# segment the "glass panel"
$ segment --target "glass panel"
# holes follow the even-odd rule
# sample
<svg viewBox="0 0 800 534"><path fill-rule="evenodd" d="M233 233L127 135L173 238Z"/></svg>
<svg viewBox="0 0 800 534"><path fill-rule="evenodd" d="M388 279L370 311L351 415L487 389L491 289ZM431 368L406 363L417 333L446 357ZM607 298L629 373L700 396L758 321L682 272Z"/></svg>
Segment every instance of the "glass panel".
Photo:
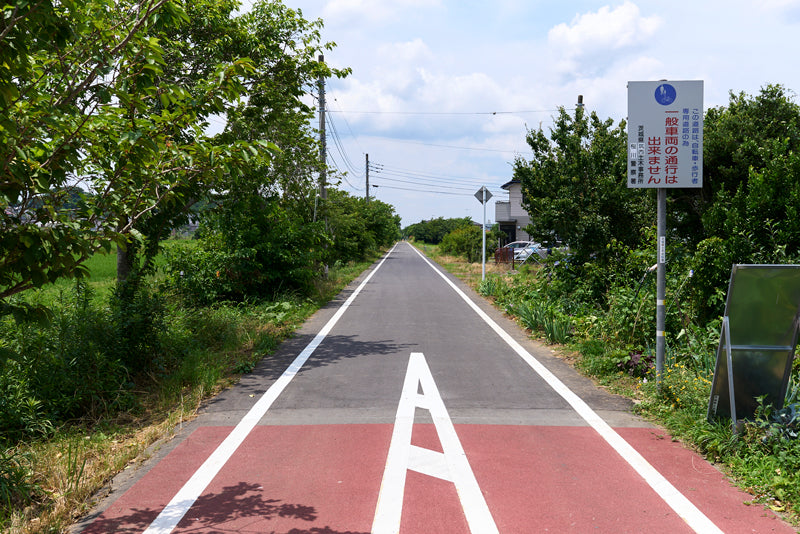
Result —
<svg viewBox="0 0 800 534"><path fill-rule="evenodd" d="M766 396L766 402L776 408L782 408L791 369L798 328L798 313L800 309L800 265L735 265L731 274L725 314L728 318L732 353L734 399L737 419L751 419L758 405L757 397ZM708 411L708 420L718 416L730 416L730 407L727 358L724 339L720 339Z"/></svg>
<svg viewBox="0 0 800 534"><path fill-rule="evenodd" d="M737 418L752 418L758 405L757 398L765 394L765 403L778 407L782 406L785 393L784 377L787 367L787 362L791 362L793 351L734 350L732 353L734 385ZM718 365L715 374L709 410L709 415L730 417L730 405L728 387L727 359L724 349L718 360Z"/></svg>
<svg viewBox="0 0 800 534"><path fill-rule="evenodd" d="M726 305L726 314L729 318L731 329L731 341L733 345L776 345L787 346L793 344L794 328L794 321L800 301L800 268L795 265L772 266L750 265L738 265L734 267Z"/></svg>

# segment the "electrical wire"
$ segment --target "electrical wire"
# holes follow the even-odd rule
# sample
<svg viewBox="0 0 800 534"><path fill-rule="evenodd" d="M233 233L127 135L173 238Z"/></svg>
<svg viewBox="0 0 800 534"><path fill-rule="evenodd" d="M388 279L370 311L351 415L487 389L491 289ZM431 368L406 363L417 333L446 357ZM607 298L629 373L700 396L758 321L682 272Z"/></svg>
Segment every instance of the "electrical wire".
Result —
<svg viewBox="0 0 800 534"><path fill-rule="evenodd" d="M547 113L558 113L559 109L535 110L503 111L469 112L439 112L417 111L385 111L363 110L342 110L341 107L339 111L329 110L329 112L338 113L366 114L373 115L408 115L431 116L486 116L507 115L524 114ZM568 108L563 108L567 111L572 110Z"/></svg>
<svg viewBox="0 0 800 534"><path fill-rule="evenodd" d="M389 178L381 176L374 180L381 180L393 182L409 184L435 188L441 188L451 190L468 191L472 191L472 188L460 187L456 187L445 185L439 185L422 182L401 179L395 178Z"/></svg>
<svg viewBox="0 0 800 534"><path fill-rule="evenodd" d="M410 181L407 183L419 183L425 185L437 185L440 183L448 187L459 186L478 187L486 185L486 180L464 180L454 179L442 176L441 177L428 174L416 173L408 171L400 171L390 167L385 167L376 171L376 173L379 177L386 176L393 176L396 181L399 177ZM490 187L495 193L500 191L500 187Z"/></svg>
<svg viewBox="0 0 800 534"><path fill-rule="evenodd" d="M474 193L474 187L461 187L450 185L439 185L430 183L411 180L407 180L396 178L389 178L381 176L376 179L409 184L422 186L430 188L442 188L452 190L470 192ZM493 194L501 194L500 190L488 188Z"/></svg>
<svg viewBox="0 0 800 534"><path fill-rule="evenodd" d="M332 163L334 167L345 182L352 188L358 191L363 191L364 189L363 187L359 187L354 185L353 183L349 181L348 176L348 171L342 171L332 153L328 151L327 157Z"/></svg>
<svg viewBox="0 0 800 534"><path fill-rule="evenodd" d="M356 170L355 166L350 159L338 133L338 131L332 119L326 114L326 122L330 127L329 132L331 133L327 137L333 141L333 145L340 156L347 169L343 172L341 168L336 163L336 161L331 151L329 151L328 156L334 163L334 165L339 172L343 179L349 186L357 191L363 191L364 187L359 187L353 184L348 178L348 172L352 173L356 178L363 179L364 175L360 173Z"/></svg>
<svg viewBox="0 0 800 534"><path fill-rule="evenodd" d="M362 174L357 171L355 166L350 159L345 149L337 130L335 123L326 114L326 122L330 127L330 131L332 139L344 162L347 167L352 173L357 175Z"/></svg>
<svg viewBox="0 0 800 534"><path fill-rule="evenodd" d="M442 194L446 195L459 196L472 196L472 193L459 193L447 191L422 190L395 186L383 185L376 185L380 189L389 189L409 191L419 193Z"/></svg>
<svg viewBox="0 0 800 534"><path fill-rule="evenodd" d="M340 107L338 112L342 113L342 118L353 139L360 151L362 153L366 154L366 152L360 145L357 137L353 131L350 125ZM335 96L336 95L332 95L332 99L337 106L339 106L339 103Z"/></svg>

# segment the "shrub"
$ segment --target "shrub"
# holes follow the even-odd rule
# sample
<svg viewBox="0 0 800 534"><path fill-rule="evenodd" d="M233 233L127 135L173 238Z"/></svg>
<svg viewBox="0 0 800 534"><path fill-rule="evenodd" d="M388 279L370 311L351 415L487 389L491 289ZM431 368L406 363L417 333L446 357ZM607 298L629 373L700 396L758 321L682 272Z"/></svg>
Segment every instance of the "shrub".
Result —
<svg viewBox="0 0 800 534"><path fill-rule="evenodd" d="M42 489L32 481L33 471L28 457L13 449L7 449L0 448L0 527L9 517L11 510L27 505L35 498L42 493Z"/></svg>
<svg viewBox="0 0 800 534"><path fill-rule="evenodd" d="M134 277L120 283L115 290L110 303L114 340L121 362L133 374L149 371L162 351L160 336L165 329L165 307L162 299L142 278Z"/></svg>
<svg viewBox="0 0 800 534"><path fill-rule="evenodd" d="M443 253L458 256L462 256L469 262L475 262L481 260L481 252L482 240L480 227L475 226L470 226L457 229L447 234L443 239L439 250Z"/></svg>
<svg viewBox="0 0 800 534"><path fill-rule="evenodd" d="M524 326L534 332L539 332L543 333L548 343L557 344L562 344L567 342L572 328L572 323L570 317L559 311L552 306L542 301L536 300L528 300L519 302L511 306L510 310L519 317Z"/></svg>
<svg viewBox="0 0 800 534"><path fill-rule="evenodd" d="M449 233L442 239L440 250L443 253L463 257L470 263L481 261L482 257L482 251L483 238L479 226L472 225L458 228ZM499 231L495 229L488 233L486 237L486 258L490 257L497 241L500 236Z"/></svg>
<svg viewBox="0 0 800 534"><path fill-rule="evenodd" d="M496 276L489 275L479 283L478 291L481 295L497 299L498 301L503 300L510 294L510 289L503 279Z"/></svg>

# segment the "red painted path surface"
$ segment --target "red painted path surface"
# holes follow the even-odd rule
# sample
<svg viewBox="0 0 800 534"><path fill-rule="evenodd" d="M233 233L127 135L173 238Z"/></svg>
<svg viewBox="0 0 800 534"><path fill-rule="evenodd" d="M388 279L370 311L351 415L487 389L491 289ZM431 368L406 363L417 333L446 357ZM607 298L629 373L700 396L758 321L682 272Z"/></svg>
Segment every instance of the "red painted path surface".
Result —
<svg viewBox="0 0 800 534"><path fill-rule="evenodd" d="M257 426L180 523L175 533L361 534L370 532L393 425L317 425L313 426ZM537 532L673 533L692 532L618 455L589 427L456 425L457 433L500 532L525 534ZM743 506L750 496L733 488L715 468L659 431L642 428L622 428L616 430L720 528L727 533L795 532L770 512L757 505ZM142 532L228 433L229 427L200 427L85 529L85 534ZM469 532L454 486L449 482L409 471L404 496L401 532L419 534L457 534ZM412 444L441 451L433 425L417 424L414 429Z"/></svg>

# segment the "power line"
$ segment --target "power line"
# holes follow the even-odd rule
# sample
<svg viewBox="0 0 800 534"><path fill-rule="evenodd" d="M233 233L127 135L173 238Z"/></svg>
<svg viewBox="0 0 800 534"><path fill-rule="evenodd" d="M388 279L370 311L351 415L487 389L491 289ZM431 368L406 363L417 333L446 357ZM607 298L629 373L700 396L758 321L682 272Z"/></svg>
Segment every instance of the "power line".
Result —
<svg viewBox="0 0 800 534"><path fill-rule="evenodd" d="M348 130L349 130L352 137L359 149L362 154L367 152L362 148L358 142L358 138L353 131L349 123L344 115L344 113L340 107L338 111L342 113L342 117ZM337 106L339 106L339 103L335 96L332 97Z"/></svg>
<svg viewBox="0 0 800 534"><path fill-rule="evenodd" d="M337 170L344 181L352 188L359 191L363 191L363 188L357 186L350 182L347 177L348 173L346 170L342 171L332 153L329 151L327 155L333 164L333 165Z"/></svg>
<svg viewBox="0 0 800 534"><path fill-rule="evenodd" d="M398 178L389 178L382 176L378 176L379 179L393 182L408 183L406 184L420 185L429 187L444 188L451 190L456 190L470 192L474 192L474 188L470 187L459 187L451 185L439 185L427 182L421 181L410 180L406 180ZM499 188L492 192L499 194L500 191Z"/></svg>
<svg viewBox="0 0 800 534"><path fill-rule="evenodd" d="M379 166L381 167L372 167L375 172L379 174L388 174L388 175L427 181L434 182L440 182L448 184L455 184L473 186L479 186L486 185L487 180L485 179L460 177L434 174L408 170L401 169L393 167Z"/></svg>
<svg viewBox="0 0 800 534"><path fill-rule="evenodd" d="M363 191L365 188L354 185L347 177L349 171L358 178L364 177L358 172L350 159L344 146L334 122L333 122L328 114L326 117L326 122L330 127L330 136L333 141L334 146L341 157L344 164L348 170L344 171L339 167L332 153L329 151L328 155L333 162L345 182L352 188L358 191Z"/></svg>
<svg viewBox="0 0 800 534"><path fill-rule="evenodd" d="M424 190L408 188L395 186L383 185L379 185L375 187L382 188L409 191L418 193L422 193L441 194L455 196L472 196L472 193L459 193L448 191L444 191Z"/></svg>
<svg viewBox="0 0 800 534"><path fill-rule="evenodd" d="M362 176L349 158L333 121L326 117L326 122L331 128L331 138L334 142L334 144L342 159L349 170L354 174L358 176Z"/></svg>
<svg viewBox="0 0 800 534"><path fill-rule="evenodd" d="M347 113L358 114L381 115L408 115L431 116L485 116L508 115L522 114L551 113L558 112L560 109L532 110L506 111L461 112L440 112L418 111L386 111L364 110L342 110L341 107L338 111L328 110L332 113ZM563 108L567 111L571 110L567 108Z"/></svg>

